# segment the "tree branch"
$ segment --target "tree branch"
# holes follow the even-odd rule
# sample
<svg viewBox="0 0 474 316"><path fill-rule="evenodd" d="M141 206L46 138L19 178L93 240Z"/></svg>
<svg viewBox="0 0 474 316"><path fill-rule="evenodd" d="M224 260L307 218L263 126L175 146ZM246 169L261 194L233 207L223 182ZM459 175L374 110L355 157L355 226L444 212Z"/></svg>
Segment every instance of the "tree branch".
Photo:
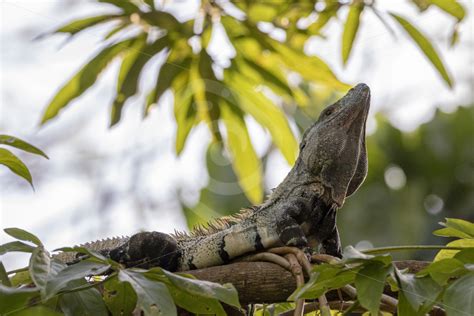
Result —
<svg viewBox="0 0 474 316"><path fill-rule="evenodd" d="M186 271L199 279L220 283L232 283L236 288L239 294L239 298L242 304L268 303L285 302L292 292L296 289L296 285L294 277L291 273L280 266L272 263L264 262L237 262L231 264L206 268L198 270ZM415 273L427 266L429 262L409 260L393 262L397 268L402 269L408 268L410 272ZM340 301L340 295L335 291L331 291L325 295L328 301ZM395 295L389 289L385 289L385 294L394 297ZM343 293L342 296L344 300L352 300L347 294Z"/></svg>

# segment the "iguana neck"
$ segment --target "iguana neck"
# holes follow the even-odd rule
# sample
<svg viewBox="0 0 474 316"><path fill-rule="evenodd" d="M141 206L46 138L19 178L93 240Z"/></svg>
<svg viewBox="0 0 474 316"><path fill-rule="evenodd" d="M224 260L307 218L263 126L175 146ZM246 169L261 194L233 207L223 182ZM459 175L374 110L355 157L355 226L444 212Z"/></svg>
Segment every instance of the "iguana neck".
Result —
<svg viewBox="0 0 474 316"><path fill-rule="evenodd" d="M285 201L290 198L301 197L309 199L313 199L315 198L319 199L327 205L331 206L334 204L327 189L322 184L319 175L315 175L307 170L300 158L298 158L293 167L282 182L273 191L266 202L262 206L268 206L273 205L281 201Z"/></svg>

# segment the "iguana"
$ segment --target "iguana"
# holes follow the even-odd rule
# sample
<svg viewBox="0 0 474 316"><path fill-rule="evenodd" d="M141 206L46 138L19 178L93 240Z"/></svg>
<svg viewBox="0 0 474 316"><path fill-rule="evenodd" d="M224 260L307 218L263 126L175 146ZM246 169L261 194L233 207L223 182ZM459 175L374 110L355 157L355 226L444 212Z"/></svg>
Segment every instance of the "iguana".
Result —
<svg viewBox="0 0 474 316"><path fill-rule="evenodd" d="M137 266L144 267L159 266L170 271L183 271L224 264L234 258L253 252L277 246L314 247L318 245L320 251L336 256L341 256L341 246L336 223L336 212L343 204L346 197L354 193L365 179L368 167L365 139L365 127L370 104L370 90L366 84L358 84L342 98L322 111L318 120L307 129L302 138L299 155L293 167L281 184L275 189L264 203L241 211L235 215L220 218L213 221L205 228L197 228L189 234L176 232L170 235L158 232L141 232L129 237L116 238L88 243L83 246L97 251L126 266ZM75 260L71 253L61 253L56 257L65 263Z"/></svg>

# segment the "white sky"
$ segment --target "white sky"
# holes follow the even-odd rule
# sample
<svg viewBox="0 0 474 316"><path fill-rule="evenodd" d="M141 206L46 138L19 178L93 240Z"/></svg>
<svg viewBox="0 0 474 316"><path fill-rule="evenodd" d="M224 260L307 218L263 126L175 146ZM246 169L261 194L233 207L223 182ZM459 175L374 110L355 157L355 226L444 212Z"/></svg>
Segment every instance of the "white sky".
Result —
<svg viewBox="0 0 474 316"><path fill-rule="evenodd" d="M30 167L34 179L41 174L34 193L27 184L0 188L0 227L20 227L36 233L50 249L109 236L131 234L141 229L169 232L185 228L185 223L173 200L176 188L183 187L188 200L196 201L200 189L208 181L204 163L205 139L209 137L205 128L200 128L192 134L181 158L176 158L174 152L175 125L169 95L146 121L141 120L141 97L128 104L121 124L113 129L108 129L109 108L113 93L118 64L114 64L103 76L98 85L64 111L59 118L39 129L38 125L43 109L57 90L97 49L104 29L96 28L63 45L65 37L59 36L33 41L34 37L74 18L104 12L104 6L81 0L61 1L0 1L1 27L0 31L1 73L0 133L12 134L38 145L52 158L48 161L29 155L20 155ZM325 32L331 36L329 41L317 39L307 45L307 53L320 55L343 80L350 83L365 82L372 88L372 115L378 111L386 112L395 125L405 130L411 130L432 117L436 105L445 111L453 111L457 105L473 103L473 18L469 15L462 25L460 45L448 49L448 36L454 20L434 8L421 15L405 0L377 1L382 11L390 9L406 16L433 40L457 85L450 91L431 65L408 38L394 25L398 38L394 39L371 12L366 12L347 68L341 66L340 50L341 22L333 22ZM139 217L132 209L131 197L127 195L127 188L130 184L129 166L120 161L105 165L105 157L126 155L132 151L150 148L156 157L147 168L147 176L140 186L158 201L160 213L146 212ZM94 201L96 189L87 180L91 175L102 179L102 184L123 191L123 199L106 215L114 225L103 227L103 221L98 220L97 205ZM266 177L271 186L278 184L290 168L279 155L273 155L270 159L276 171ZM258 126L251 124L253 141L258 150L266 146L269 138ZM197 7L196 0L169 9L183 17L190 18ZM96 163L96 169L85 170L83 175L72 171L82 159ZM220 36L215 36L213 55L230 54ZM141 91L145 91L154 83L142 80ZM473 1L461 1L471 14ZM15 177L1 167L0 178L7 177ZM0 232L0 244L10 239ZM158 65L156 61L148 70L151 75ZM7 265L15 266L13 258L7 257ZM71 3L76 3L68 10L64 9Z"/></svg>

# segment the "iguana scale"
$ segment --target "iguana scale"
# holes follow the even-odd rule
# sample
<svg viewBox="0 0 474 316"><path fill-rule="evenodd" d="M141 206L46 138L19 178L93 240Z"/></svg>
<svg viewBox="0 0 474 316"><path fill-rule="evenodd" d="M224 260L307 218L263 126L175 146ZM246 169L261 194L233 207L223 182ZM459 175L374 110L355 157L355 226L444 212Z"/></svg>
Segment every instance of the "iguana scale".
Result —
<svg viewBox="0 0 474 316"><path fill-rule="evenodd" d="M142 232L129 237L116 238L98 241L82 245L92 250L98 251L127 266L139 266L144 267L159 266L171 271L183 271L224 264L232 259L252 252L283 245L302 247L312 247L319 245L320 251L336 256L341 256L341 246L336 225L336 212L343 204L346 197L354 193L365 179L368 165L365 141L365 126L370 104L370 91L367 85L360 84L353 88L342 98L322 111L318 120L304 132L300 146L300 152L294 166L286 177L263 204L242 210L238 214L217 219L204 228L195 229L189 234L176 232L170 235L158 232ZM61 253L55 257L64 262L74 262L74 255L70 253Z"/></svg>

